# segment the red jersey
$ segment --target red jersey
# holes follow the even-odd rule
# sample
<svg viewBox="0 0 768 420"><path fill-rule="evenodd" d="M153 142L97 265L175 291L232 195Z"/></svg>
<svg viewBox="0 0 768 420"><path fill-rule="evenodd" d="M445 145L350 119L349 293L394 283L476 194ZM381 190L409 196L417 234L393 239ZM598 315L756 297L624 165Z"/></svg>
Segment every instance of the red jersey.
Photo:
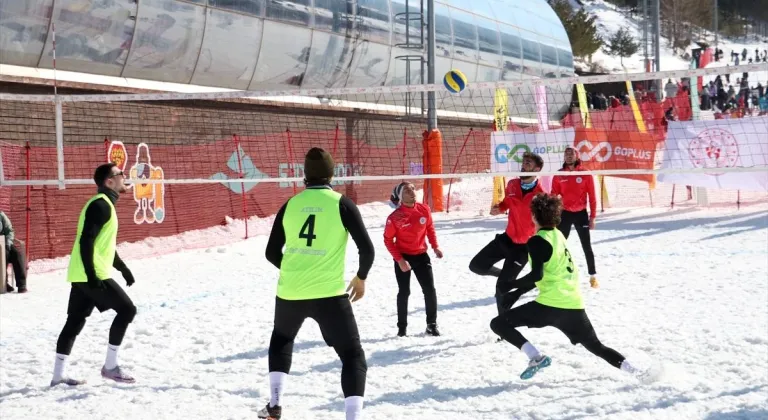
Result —
<svg viewBox="0 0 768 420"><path fill-rule="evenodd" d="M436 236L430 209L427 205L420 203L415 203L413 207L400 206L388 216L384 232L384 243L396 262L402 259L402 254L413 255L421 254L427 251L426 238L428 237L433 250L438 248Z"/></svg>
<svg viewBox="0 0 768 420"><path fill-rule="evenodd" d="M532 190L527 192L523 195L520 178L516 178L509 181L505 190L506 195L503 201L499 203L499 210L503 212L509 209L506 233L514 244L526 244L529 238L535 234L535 229L530 208L530 203L537 194L544 192L538 180L536 185Z"/></svg>
<svg viewBox="0 0 768 420"><path fill-rule="evenodd" d="M565 176L557 175L553 177L551 195L560 195L563 203L563 210L571 212L578 212L586 209L588 199L590 208L589 215L590 219L595 219L596 215L596 199L594 181L592 175L576 176ZM584 171L579 162L571 168L564 165L561 171Z"/></svg>

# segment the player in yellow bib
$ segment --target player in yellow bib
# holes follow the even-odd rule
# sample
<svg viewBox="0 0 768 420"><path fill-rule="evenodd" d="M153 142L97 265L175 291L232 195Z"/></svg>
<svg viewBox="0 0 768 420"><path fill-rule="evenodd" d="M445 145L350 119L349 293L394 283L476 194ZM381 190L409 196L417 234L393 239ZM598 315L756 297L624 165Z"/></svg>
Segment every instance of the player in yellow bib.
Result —
<svg viewBox="0 0 768 420"><path fill-rule="evenodd" d="M67 272L67 279L71 284L67 313L68 317L57 341L55 364L51 387L59 384L78 385L86 382L70 378L64 375L65 364L77 337L94 308L102 312L113 308L117 314L110 328L106 361L101 371L102 377L120 382L129 383L134 382L134 378L124 372L117 362L117 354L127 328L136 314L136 307L124 291L112 277L112 267L120 271L129 287L135 282L131 272L116 252L118 221L115 204L120 194L127 191L124 174L113 162L98 166L94 174L94 181L98 187L98 193L89 199L80 212L77 230Z"/></svg>
<svg viewBox="0 0 768 420"><path fill-rule="evenodd" d="M559 197L542 193L536 196L530 204L537 233L527 241L531 263L531 272L513 283L513 288L527 288L535 284L539 291L538 297L533 301L507 311L492 320L490 325L492 330L501 337L523 351L529 357L529 366L521 375L521 379L528 379L534 376L537 371L550 365L552 360L547 356L540 353L516 328L524 326L530 328L554 327L563 332L574 345L581 343L588 351L602 358L613 366L631 374L642 373L627 361L623 355L601 343L585 311L580 289L579 273L572 260L565 237L557 228L561 220L562 203ZM517 297L510 293L513 305Z"/></svg>
<svg viewBox="0 0 768 420"><path fill-rule="evenodd" d="M266 258L280 270L275 307L274 325L269 348L269 378L271 394L269 403L257 413L259 418L281 419L283 387L291 366L294 340L305 319L311 318L317 321L326 344L333 347L342 362L341 383L345 398L346 420L357 420L361 417L366 379L367 366L350 300L354 302L364 296L366 278L374 260L374 249L358 209L352 200L334 191L330 185L335 166L331 155L320 148L311 148L305 158L305 190L288 200L277 213L266 249ZM348 234L352 237L359 251L359 268L355 277L345 290L345 258Z"/></svg>

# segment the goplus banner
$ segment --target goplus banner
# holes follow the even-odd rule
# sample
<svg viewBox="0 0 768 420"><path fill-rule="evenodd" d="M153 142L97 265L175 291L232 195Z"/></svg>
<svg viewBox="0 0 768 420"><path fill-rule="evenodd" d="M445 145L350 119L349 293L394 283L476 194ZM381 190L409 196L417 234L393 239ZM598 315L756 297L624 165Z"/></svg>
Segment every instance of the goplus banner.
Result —
<svg viewBox="0 0 768 420"><path fill-rule="evenodd" d="M583 167L588 170L635 169L654 169L656 142L651 134L629 131L620 131L616 130L610 131L592 128L577 128L573 145L579 154ZM654 175L615 175L619 177L640 180L653 184L654 180Z"/></svg>
<svg viewBox="0 0 768 420"><path fill-rule="evenodd" d="M521 170L522 157L525 152L532 152L541 156L544 162L543 171L556 171L562 167L563 161L563 155L566 147L573 143L574 135L574 128L566 128L534 133L516 132L493 132L491 140L491 171L497 173L516 172Z"/></svg>
<svg viewBox="0 0 768 420"><path fill-rule="evenodd" d="M705 121L670 122L664 152L663 169L690 169L705 168L709 170L705 173L681 173L659 174L658 179L663 182L708 188L749 190L763 192L768 191L768 117L754 117L748 118ZM761 172L722 172L723 168L762 168Z"/></svg>
<svg viewBox="0 0 768 420"><path fill-rule="evenodd" d="M583 167L588 170L615 169L654 169L656 142L651 134L616 130L608 132L604 130L591 128L566 128L537 133L499 132L492 133L491 148L491 172L519 172L523 153L529 151L542 155L544 162L543 171L557 171L562 167L566 146L573 145L578 152ZM641 180L649 183L653 182L653 175L621 175L621 177Z"/></svg>

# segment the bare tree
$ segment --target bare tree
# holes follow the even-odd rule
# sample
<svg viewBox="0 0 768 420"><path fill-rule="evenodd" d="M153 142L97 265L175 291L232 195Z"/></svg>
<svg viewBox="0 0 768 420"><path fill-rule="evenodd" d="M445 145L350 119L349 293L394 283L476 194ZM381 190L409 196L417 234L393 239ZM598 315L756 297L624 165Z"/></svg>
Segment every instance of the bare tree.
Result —
<svg viewBox="0 0 768 420"><path fill-rule="evenodd" d="M710 0L660 0L660 6L661 18L663 22L662 29L663 35L667 38L675 53L677 54L679 50L685 50L694 39L694 28L707 28L711 27L713 12Z"/></svg>

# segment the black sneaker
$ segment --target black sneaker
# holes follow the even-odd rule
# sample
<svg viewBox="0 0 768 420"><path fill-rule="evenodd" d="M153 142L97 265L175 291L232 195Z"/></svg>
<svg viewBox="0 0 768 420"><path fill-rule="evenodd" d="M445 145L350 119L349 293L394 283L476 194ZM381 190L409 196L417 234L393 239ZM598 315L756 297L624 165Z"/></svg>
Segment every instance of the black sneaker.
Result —
<svg viewBox="0 0 768 420"><path fill-rule="evenodd" d="M440 336L440 333L436 325L437 324L428 324L426 330L426 334L433 336Z"/></svg>
<svg viewBox="0 0 768 420"><path fill-rule="evenodd" d="M403 337L407 336L406 329L406 327L399 327L397 336L399 337Z"/></svg>
<svg viewBox="0 0 768 420"><path fill-rule="evenodd" d="M277 420L281 419L281 413L282 409L280 405L272 407L271 408L268 402L265 407L257 412L257 416L261 419L273 420Z"/></svg>

